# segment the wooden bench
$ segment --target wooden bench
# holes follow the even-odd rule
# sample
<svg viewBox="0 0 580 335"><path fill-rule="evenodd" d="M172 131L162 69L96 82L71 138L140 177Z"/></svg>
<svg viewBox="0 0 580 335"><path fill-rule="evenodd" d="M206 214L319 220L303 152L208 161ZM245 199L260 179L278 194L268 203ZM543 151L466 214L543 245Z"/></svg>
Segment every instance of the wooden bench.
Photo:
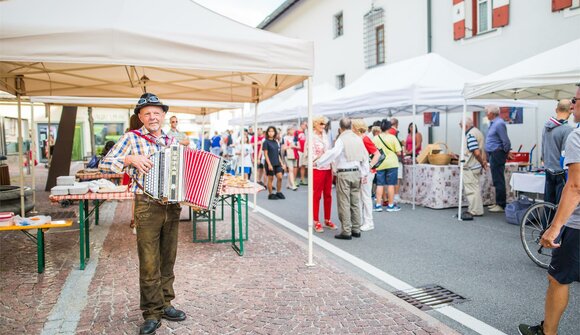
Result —
<svg viewBox="0 0 580 335"><path fill-rule="evenodd" d="M21 226L17 225L5 226L0 226L0 231L21 231L29 237L37 242L37 263L38 273L43 273L45 268L45 253L44 232L49 229L54 228L61 228L68 227L72 226L72 220L64 220L62 221L53 221L50 223L41 225L37 225ZM27 231L33 229L37 229L36 237Z"/></svg>

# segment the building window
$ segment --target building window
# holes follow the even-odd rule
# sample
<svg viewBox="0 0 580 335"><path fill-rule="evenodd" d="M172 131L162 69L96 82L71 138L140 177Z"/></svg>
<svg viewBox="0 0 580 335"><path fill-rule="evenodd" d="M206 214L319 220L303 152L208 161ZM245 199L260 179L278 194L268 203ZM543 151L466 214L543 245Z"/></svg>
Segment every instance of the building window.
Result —
<svg viewBox="0 0 580 335"><path fill-rule="evenodd" d="M376 28L376 64L383 64L384 62L385 57L384 42L384 25L381 25Z"/></svg>
<svg viewBox="0 0 580 335"><path fill-rule="evenodd" d="M477 0L477 33L483 33L488 31L492 29L492 7L491 0Z"/></svg>
<svg viewBox="0 0 580 335"><path fill-rule="evenodd" d="M336 85L337 89L341 89L345 87L345 74L341 74L336 76Z"/></svg>
<svg viewBox="0 0 580 335"><path fill-rule="evenodd" d="M334 37L336 38L342 36L344 32L343 19L343 13L341 12L334 16Z"/></svg>
<svg viewBox="0 0 580 335"><path fill-rule="evenodd" d="M382 8L373 8L364 16L364 37L365 59L365 64L366 68L370 68L385 63L385 42L384 19L384 12Z"/></svg>

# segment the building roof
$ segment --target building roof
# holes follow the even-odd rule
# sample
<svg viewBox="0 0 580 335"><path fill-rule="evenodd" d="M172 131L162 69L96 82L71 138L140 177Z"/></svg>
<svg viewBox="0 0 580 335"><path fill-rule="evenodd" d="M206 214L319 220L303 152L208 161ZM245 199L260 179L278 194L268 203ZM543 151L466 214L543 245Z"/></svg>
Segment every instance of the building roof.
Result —
<svg viewBox="0 0 580 335"><path fill-rule="evenodd" d="M300 1L301 0L286 0L276 9L270 14L264 18L264 19L257 27L257 28L262 29L266 29L269 25L275 21L288 10L294 5Z"/></svg>

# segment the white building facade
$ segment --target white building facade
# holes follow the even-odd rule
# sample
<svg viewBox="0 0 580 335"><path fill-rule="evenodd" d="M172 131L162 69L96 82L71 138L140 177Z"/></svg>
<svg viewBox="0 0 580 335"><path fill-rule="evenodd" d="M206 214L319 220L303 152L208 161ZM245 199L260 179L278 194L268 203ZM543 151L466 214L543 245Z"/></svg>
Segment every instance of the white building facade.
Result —
<svg viewBox="0 0 580 335"><path fill-rule="evenodd" d="M303 39L313 40L315 44L315 67L314 84L327 83L341 87L343 82L346 86L371 68L418 56L430 52L434 52L468 69L485 75L526 58L573 40L580 38L580 0L529 1L525 0L414 0L401 1L391 0L360 1L338 0L289 0L263 21L259 27L280 34ZM533 109L525 109L523 124L511 124L508 129L513 149L523 146L521 151L529 151L534 144L539 143L543 123L554 111L555 101L543 101L538 104L537 112ZM448 142L452 151L459 152L460 134L458 126L460 113L451 113L440 117L440 126L432 128L430 140ZM407 135L407 125L412 121L410 116L399 117L402 138ZM472 116L484 131L487 125L482 112ZM429 132L421 116L416 119L420 131L424 134ZM379 11L381 18L370 22L372 29L368 29L369 17ZM378 64L369 64L373 57L379 60ZM429 137L423 136L425 145ZM528 129L537 129L534 134ZM381 118L387 115L376 115Z"/></svg>

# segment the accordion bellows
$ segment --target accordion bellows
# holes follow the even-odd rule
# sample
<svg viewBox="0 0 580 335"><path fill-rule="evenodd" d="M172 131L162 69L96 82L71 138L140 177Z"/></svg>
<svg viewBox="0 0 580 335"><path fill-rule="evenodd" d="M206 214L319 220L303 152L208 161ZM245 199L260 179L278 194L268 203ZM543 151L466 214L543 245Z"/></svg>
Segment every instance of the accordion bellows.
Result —
<svg viewBox="0 0 580 335"><path fill-rule="evenodd" d="M173 145L152 154L150 159L154 164L145 177L144 193L149 196L160 201L173 203L178 202L198 209L207 210L215 209L217 204L222 186L222 180L225 169L225 163L222 158L208 152L190 149L179 145Z"/></svg>

